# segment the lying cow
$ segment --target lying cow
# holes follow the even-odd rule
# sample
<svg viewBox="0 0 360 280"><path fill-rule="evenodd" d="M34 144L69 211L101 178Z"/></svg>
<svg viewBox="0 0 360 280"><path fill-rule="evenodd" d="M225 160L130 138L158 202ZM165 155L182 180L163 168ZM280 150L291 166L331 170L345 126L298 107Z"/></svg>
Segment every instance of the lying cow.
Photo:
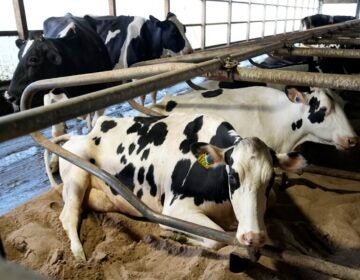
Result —
<svg viewBox="0 0 360 280"><path fill-rule="evenodd" d="M245 137L252 136L260 137L269 147L278 152L287 152L294 149L298 145L306 141L335 145L339 149L345 149L355 146L358 142L358 138L339 104L324 90L317 89L308 93L302 93L294 89L290 89L287 94L275 89L264 87L250 87L239 89L216 89L208 91L201 91L179 96L167 96L158 104L151 108L166 115L173 112L192 113L205 113L221 117L233 125L237 133Z"/></svg>
<svg viewBox="0 0 360 280"><path fill-rule="evenodd" d="M303 29L308 29L322 26L326 25L339 23L347 21L356 19L355 17L351 16L333 16L321 14L315 14L315 15L304 17L301 21L301 25Z"/></svg>
<svg viewBox="0 0 360 280"><path fill-rule="evenodd" d="M120 118L100 117L92 131L87 136L73 136L63 147L112 174L127 186L140 199L152 209L167 215L219 230L225 230L237 220L239 222L236 237L241 244L260 247L266 242L266 231L263 218L266 205L266 197L270 190L274 176L273 166L278 166L288 171L299 172L307 163L300 154L293 152L286 154L277 154L271 150L258 138L241 138L234 130L230 124L219 118L204 115L182 114L175 114L168 117L150 117ZM97 211L117 211L134 216L142 215L101 180L60 158L60 174L63 181L63 198L65 203L60 218L71 243L71 250L76 259L84 261L85 255L77 233L81 206L85 204ZM221 245L217 242L197 237L192 243L216 249ZM89 195L84 202L84 194L89 191Z"/></svg>

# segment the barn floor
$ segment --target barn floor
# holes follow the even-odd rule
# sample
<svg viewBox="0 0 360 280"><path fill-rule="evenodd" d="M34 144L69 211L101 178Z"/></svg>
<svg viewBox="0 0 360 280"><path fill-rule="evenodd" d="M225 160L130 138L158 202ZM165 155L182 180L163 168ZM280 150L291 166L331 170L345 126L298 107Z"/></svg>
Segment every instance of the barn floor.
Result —
<svg viewBox="0 0 360 280"><path fill-rule="evenodd" d="M226 247L216 252L209 251L202 248L188 246L160 237L160 226L141 221L136 221L117 213L85 213L80 229L81 235L88 261L81 263L75 262L69 251L69 242L58 218L63 204L60 195L50 188L43 166L42 150L27 136L0 144L0 216L0 235L8 259L39 272L53 279L243 279L330 279L325 276L312 272L292 267L264 258L260 258L260 264L249 265L244 272L235 274L228 270L228 259L231 248ZM267 226L273 244L314 256L322 257L334 262L360 269L360 181L343 180L317 175L305 174L300 177L295 176L290 179L286 188L276 186L277 202L268 209ZM360 148L352 152L352 158L345 154L336 152L333 148L321 145L324 150L320 152L319 147L302 149L317 159L322 158L323 164L339 168L347 166L351 170L360 172ZM121 104L106 111L110 115L129 115L134 114L127 105ZM84 123L72 120L68 124L72 131L83 131ZM332 163L321 155L340 155ZM44 133L49 137L49 129ZM23 204L31 198L34 200Z"/></svg>
<svg viewBox="0 0 360 280"><path fill-rule="evenodd" d="M1 236L8 259L39 272L44 275L54 279L264 279L329 279L329 277L276 262L262 257L259 264L250 265L241 273L230 273L228 257L232 247L225 247L216 252L197 247L188 246L160 237L160 229L158 225L142 221L137 221L118 213L84 213L80 230L81 239L84 246L88 261L80 263L75 262L69 250L69 242L58 218L63 205L60 195L52 189L29 202L0 217ZM325 258L331 261L360 269L360 195L359 182L337 179L316 175L304 174L300 179L297 175L291 178L285 188L276 187L276 202L268 210L266 222L272 243L276 245L310 255Z"/></svg>

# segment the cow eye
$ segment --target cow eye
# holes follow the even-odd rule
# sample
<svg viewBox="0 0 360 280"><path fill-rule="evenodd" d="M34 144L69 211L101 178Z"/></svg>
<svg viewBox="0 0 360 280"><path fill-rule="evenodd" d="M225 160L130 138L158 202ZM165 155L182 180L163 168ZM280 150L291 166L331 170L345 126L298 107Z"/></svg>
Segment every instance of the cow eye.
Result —
<svg viewBox="0 0 360 280"><path fill-rule="evenodd" d="M237 181L236 183L236 179L234 175L233 174L229 174L229 178L228 176L230 185L236 185Z"/></svg>
<svg viewBox="0 0 360 280"><path fill-rule="evenodd" d="M327 110L327 109L324 105L322 108L321 106L319 110L323 112L326 112Z"/></svg>
<svg viewBox="0 0 360 280"><path fill-rule="evenodd" d="M30 56L32 57L29 57L28 61L29 65L35 65L39 64L40 60L39 58L35 56Z"/></svg>

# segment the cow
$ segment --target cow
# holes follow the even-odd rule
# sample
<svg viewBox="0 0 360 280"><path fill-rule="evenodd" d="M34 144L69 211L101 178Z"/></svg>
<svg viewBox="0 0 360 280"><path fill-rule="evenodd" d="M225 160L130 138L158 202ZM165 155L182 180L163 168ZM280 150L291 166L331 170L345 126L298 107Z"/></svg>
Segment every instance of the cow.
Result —
<svg viewBox="0 0 360 280"><path fill-rule="evenodd" d="M230 124L221 118L199 114L174 114L167 117L150 117L116 118L101 116L92 130L88 135L70 136L68 141L63 145L64 148L115 176L143 202L153 210L177 218L221 231L225 230L238 221L236 237L241 244L257 247L263 246L266 240L266 231L264 223L264 214L266 206L266 200L274 178L274 165L291 172L299 172L305 167L306 161L301 154L294 152L278 154L271 150L257 137L241 138ZM104 212L117 211L133 216L142 216L137 210L101 180L63 159L60 159L60 174L63 184L62 191L64 207L60 215L61 222L70 240L72 253L77 260L85 260L85 255L77 231L82 204L86 205L91 209ZM221 243L211 240L198 237L189 239L191 244L201 245L210 248L219 248Z"/></svg>
<svg viewBox="0 0 360 280"><path fill-rule="evenodd" d="M217 88L205 91L194 92L179 96L167 96L157 105L152 106L152 109L165 115L172 113L205 113L221 117L233 125L236 131L244 137L253 136L258 137L274 150L278 152L287 152L306 141L335 145L339 149L346 149L356 146L358 142L358 138L345 115L340 105L331 97L330 92L324 89L314 88L310 92L304 93L293 88L288 90L286 94L282 91L271 88L258 86L238 89L227 89Z"/></svg>
<svg viewBox="0 0 360 280"><path fill-rule="evenodd" d="M148 19L136 16L119 16L115 17L111 16L96 17L86 16L84 17L93 27L99 35L104 43L107 49L114 69L122 68L126 68L138 62L158 58L162 56L170 56L187 54L193 52L191 45L185 35L186 29L178 19L175 14L169 12L163 22L150 15ZM152 102L156 104L156 93L152 94ZM144 104L144 97L141 98L142 104Z"/></svg>
<svg viewBox="0 0 360 280"><path fill-rule="evenodd" d="M109 56L106 48L96 32L92 28L85 20L68 14L63 19L63 37L55 37L51 30L48 31L47 20L44 24L44 37L26 41L18 39L15 44L20 48L19 54L21 57L15 71L8 90L5 94L8 100L17 105L19 105L22 93L27 85L37 80L50 78L103 71L112 69ZM65 89L57 90L61 93L66 93L66 96L70 98L103 88L105 85L90 85L92 86L70 87ZM43 94L35 96L32 106L39 106L43 104ZM95 57L97 59L88 59ZM48 21L52 21L51 17Z"/></svg>
<svg viewBox="0 0 360 280"><path fill-rule="evenodd" d="M301 21L301 25L302 29L309 29L326 25L339 23L347 21L356 19L355 17L351 16L333 16L321 14L315 14L315 15L304 17Z"/></svg>
<svg viewBox="0 0 360 280"><path fill-rule="evenodd" d="M112 17L97 17L86 16L82 18L68 14L63 17L51 17L44 21L44 37L39 36L34 40L15 40L19 50L19 63L15 71L9 88L5 95L8 100L18 106L22 93L26 86L37 80L79 74L103 71L115 68L127 67L142 60L157 58L166 53L177 54L184 54L193 51L185 35L185 28L173 13L169 13L165 21L160 21L150 15L149 21L143 18L126 16ZM68 98L77 96L103 88L108 84L103 85L94 85L79 87L72 87L56 91L53 93L65 93ZM38 106L42 104L42 95L34 97L33 106Z"/></svg>

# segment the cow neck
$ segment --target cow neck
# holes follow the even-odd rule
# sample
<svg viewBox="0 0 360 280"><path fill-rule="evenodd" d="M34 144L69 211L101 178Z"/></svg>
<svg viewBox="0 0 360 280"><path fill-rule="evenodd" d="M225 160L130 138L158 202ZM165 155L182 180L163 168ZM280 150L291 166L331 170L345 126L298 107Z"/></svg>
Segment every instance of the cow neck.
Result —
<svg viewBox="0 0 360 280"><path fill-rule="evenodd" d="M286 106L286 110L282 112L281 116L278 117L278 130L273 137L275 137L278 139L283 139L283 143L278 143L277 147L272 147L278 152L287 152L295 148L296 144L297 146L299 142L304 142L303 139L305 139L307 134L305 127L304 113L306 109L302 105L291 102L290 106ZM302 125L303 126L298 129L293 130L292 125L301 119Z"/></svg>
<svg viewBox="0 0 360 280"><path fill-rule="evenodd" d="M162 31L161 27L157 26L157 24L149 20L147 20L144 24L141 30L141 36L144 40L142 41L146 42L146 46L144 46L144 51L146 54L146 59L152 59L160 57L162 53L162 44L163 46L162 37Z"/></svg>

